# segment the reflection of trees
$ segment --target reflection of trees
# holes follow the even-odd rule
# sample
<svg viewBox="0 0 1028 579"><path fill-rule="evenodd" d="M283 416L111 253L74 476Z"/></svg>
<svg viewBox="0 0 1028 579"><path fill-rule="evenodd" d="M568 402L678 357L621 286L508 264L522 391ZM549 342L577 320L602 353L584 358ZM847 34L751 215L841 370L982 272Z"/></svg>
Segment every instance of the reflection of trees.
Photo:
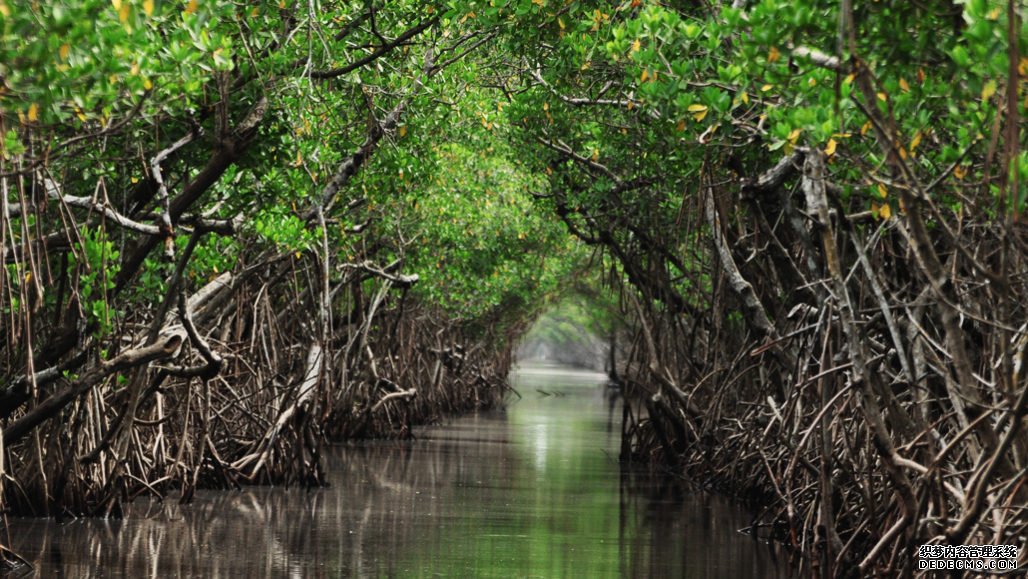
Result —
<svg viewBox="0 0 1028 579"><path fill-rule="evenodd" d="M735 530L745 524L732 509L701 497L683 496L680 488L639 473L622 472L619 485L615 455L601 452L618 447L617 430L606 432L611 412L607 394L598 382L556 382L541 376L520 381L526 397L505 421L470 416L415 440L366 442L329 448L326 462L331 487L313 490L249 488L241 492L198 492L193 505L136 501L121 521L78 520L62 525L36 520L12 520L13 547L33 561L42 577L262 577L411 576L431 570L446 576L466 576L713 577L730 575L775 577L767 557ZM534 395L535 385L568 394L559 398ZM545 449L541 468L535 453Z"/></svg>
<svg viewBox="0 0 1028 579"><path fill-rule="evenodd" d="M181 506L174 501L162 503L138 501L130 505L124 520L76 520L60 525L48 520L11 520L12 547L34 565L41 576L88 577L203 577L216 578L301 576L306 577L393 574L397 560L381 554L400 553L417 540L432 540L415 533L426 508L461 508L454 495L477 481L510 481L515 462L510 456L506 433L493 422L491 429L448 428L440 431L441 439L405 443L396 441L330 448L331 487L311 491L252 488L239 492L199 492L193 505ZM364 553L363 546L374 545L374 553Z"/></svg>
<svg viewBox="0 0 1028 579"><path fill-rule="evenodd" d="M621 577L680 578L751 577L772 578L789 576L781 570L784 566L776 560L777 547L741 536L738 530L743 524L738 508L728 502L703 492L684 490L680 483L642 473L621 472L620 526L638 529L636 533L618 533L622 537Z"/></svg>
<svg viewBox="0 0 1028 579"><path fill-rule="evenodd" d="M89 577L108 576L143 577L239 577L245 569L248 576L283 575L294 566L293 548L309 542L314 514L322 508L321 493L273 493L257 491L207 493L192 506L183 507L173 502L144 504L137 501L122 520L77 520L59 525L43 520L11 522L14 546L34 564L41 576ZM328 560L327 553L308 550L303 558L313 567Z"/></svg>

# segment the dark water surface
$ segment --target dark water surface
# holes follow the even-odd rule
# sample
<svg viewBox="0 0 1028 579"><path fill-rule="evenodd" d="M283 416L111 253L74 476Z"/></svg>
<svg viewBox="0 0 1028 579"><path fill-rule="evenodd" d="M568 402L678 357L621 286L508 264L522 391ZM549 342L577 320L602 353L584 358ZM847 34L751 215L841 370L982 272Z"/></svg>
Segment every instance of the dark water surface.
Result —
<svg viewBox="0 0 1028 579"><path fill-rule="evenodd" d="M11 547L36 565L37 577L268 577L610 577L767 578L786 577L771 548L736 532L749 522L744 513L712 497L679 493L656 481L622 475L616 462L621 404L609 404L601 375L547 367L525 367L511 379L524 398L501 412L483 413L417 432L417 441L371 442L335 447L326 461L332 487L316 490L249 488L242 492L198 492L193 505L136 501L123 521L79 520L58 525L49 520L10 520Z"/></svg>

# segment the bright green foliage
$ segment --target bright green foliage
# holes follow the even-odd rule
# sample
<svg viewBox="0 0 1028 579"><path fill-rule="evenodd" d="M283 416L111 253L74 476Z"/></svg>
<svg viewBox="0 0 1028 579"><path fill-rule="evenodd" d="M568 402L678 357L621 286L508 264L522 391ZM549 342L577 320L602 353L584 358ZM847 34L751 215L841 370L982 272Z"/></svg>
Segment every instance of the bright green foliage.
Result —
<svg viewBox="0 0 1028 579"><path fill-rule="evenodd" d="M798 147L820 148L829 154L831 179L842 187L843 201L853 198L880 220L903 212L894 180L885 169L881 139L865 111L875 109L895 123L895 151L923 183L936 185L930 194L948 207L957 208L969 198L989 215L995 215L1007 197L1020 200L1016 211L1025 212L1024 177L1018 191L1003 190L1005 170L995 151L1003 147L997 115L1006 104L1003 97L1008 76L1006 1L982 0L952 5L928 6L903 1L855 2L853 55L847 37L840 39L838 3L760 0L735 9L728 2L704 8L643 2L518 3L515 13L473 7L478 17L516 27L507 39L516 54L524 54L525 83L532 88L518 94L507 112L518 146L534 148L532 172L549 176L551 198L545 206L559 214L571 230L637 262L661 257L669 277L658 284L697 304L709 289L709 278L694 258L696 234L688 217L698 205L702 177L723 184L753 179ZM875 75L870 103L847 67L852 55ZM1028 172L1028 159L1022 151L1009 167L1010 174ZM1028 107L1023 81L1016 106L1023 119ZM651 285L643 272L625 272L636 286ZM1028 24L1021 18L1022 46L1028 41ZM1025 75L1028 58L1013 64ZM673 298L665 288L657 298Z"/></svg>
<svg viewBox="0 0 1028 579"><path fill-rule="evenodd" d="M108 299L108 292L114 288L113 279L119 269L118 259L119 253L103 230L92 230L83 227L80 232L80 240L69 257L68 274L77 278L80 305L88 320L98 325L100 335L108 334L112 330L115 312L111 309Z"/></svg>
<svg viewBox="0 0 1028 579"><path fill-rule="evenodd" d="M411 267L425 282L417 292L444 306L458 316L474 319L497 307L519 310L533 306L543 296L556 290L563 276L568 275L566 237L555 224L534 210L526 193L539 179L528 179L509 161L490 151L471 152L458 145L439 147L436 171L428 188L409 190L404 200L409 206L406 218L412 221Z"/></svg>
<svg viewBox="0 0 1028 579"><path fill-rule="evenodd" d="M825 149L848 161L832 169L851 192L876 192L875 182L867 177L868 169L883 161L872 129L860 109L853 75L838 73L806 56L800 47L835 57L839 40L837 3L761 0L745 11L725 6L714 12L666 7L654 3L598 4L591 10L576 3L560 16L540 16L539 29L551 33L553 49L541 71L552 91L540 86L524 97L517 111L532 135L548 133L562 136L580 157L592 157L615 173L639 177L659 171L667 195L681 195L675 176L696 177L701 164L716 160L756 171L769 160L800 145ZM896 118L902 156L910 158L915 170L926 177L938 174L970 152L985 153L1007 76L1006 2L977 0L965 4L931 8L904 1L856 3L856 55L871 68L878 82L874 106ZM970 164L957 167L955 181L982 177ZM673 209L675 199L653 199ZM597 107L603 107L605 123L597 122ZM1021 38L1028 38L1028 26L1022 18ZM592 104L569 105L569 99L579 99ZM843 59L849 56L848 43L844 43ZM1017 63L1024 75L1027 60ZM607 86L601 97L595 87ZM1019 102L1022 116L1028 103ZM744 169L740 177L755 176Z"/></svg>
<svg viewBox="0 0 1028 579"><path fill-rule="evenodd" d="M0 0L0 179L5 210L0 219L3 379L66 362L85 375L101 355L139 342L139 327L161 328L153 314L172 288L186 295L224 271L233 271L237 324L221 324L221 311L201 312L221 336L255 329L254 303L288 351L310 343L346 348L344 379L368 379L335 400L343 408L374 408L378 388L391 383L378 372L455 354L440 344L404 344L408 361L379 346L404 328L414 333L433 324L380 322L416 309L458 339L497 337L495 356L556 295L598 278L621 290L624 310L645 329L632 349L642 382L668 388L672 421L697 419L703 430L695 450L717 438L699 407L706 397L717 417L751 378L728 379L713 397L703 393L759 355L760 381L803 410L785 413L797 420L829 401L785 395L785 389L842 380L878 363L886 376L905 333L925 352L879 391L889 413L908 407L934 426L908 437L911 419L893 416L875 435L878 457L862 452L850 470L881 480L880 465L894 465L893 484L934 470L958 491L959 501L928 505L933 525L958 508L980 508L997 487L963 460L998 466L988 455L1016 432L1001 405L1015 399L1013 354L1024 326L1014 295L1028 179L1023 120L1028 116L1028 17L1012 23L1010 13L1024 6L1008 0L918 1L727 0L702 2L519 0L232 2L228 0ZM859 356L862 343L883 350L844 373L826 367L811 381L808 361ZM14 419L42 398L25 390L0 392L1 419ZM298 377L293 357L263 352L254 375ZM887 510L912 516L919 500L946 494L933 482ZM960 398L990 417L963 416L960 404L929 417L924 405ZM1011 306L987 313L971 297L994 290ZM958 356L972 341L998 357ZM954 452L943 465L927 445L940 444ZM268 349L265 340L239 334L236 341ZM832 435L871 436L846 424ZM947 442L981 439L978 452ZM889 318L903 313L912 323L898 330ZM975 400L980 389L1000 392L993 401ZM966 240L994 241L979 254ZM865 244L876 264L853 256ZM287 454L262 447L248 457ZM899 452L881 443L896 432ZM821 354L799 348L824 340ZM995 424L994 441L977 430ZM956 432L946 425L955 416L964 422Z"/></svg>
<svg viewBox="0 0 1028 579"><path fill-rule="evenodd" d="M778 445L776 452L799 454L774 400L802 401L800 414L828 405L829 388L868 388L845 412L863 411L862 440L874 439L877 458L849 470L871 472L892 484L884 494L905 492L903 513L926 508L920 523L900 522L909 543L887 534L863 563L866 573L891 540L894 553L910 547L917 532L958 543L984 528L985 513L958 499L960 514L945 524L929 518L944 508L917 506L927 481L897 459L959 410L954 375L966 391L1006 400L1024 376L1012 372L1006 344L990 350L987 334L1006 323L1008 333L1023 325L1023 311L1009 282L1024 272L1023 217L1026 211L1025 115L1028 111L1028 26L1023 2L976 0L956 2L769 0L664 3L632 0L623 2L518 2L521 18L477 10L514 29L506 39L523 75L507 114L516 148L532 149L531 172L548 177L540 206L558 215L570 232L612 259L611 280L629 283L641 325L638 350L644 394L677 392L685 423L670 419L670 428L704 425L698 435L682 434L688 448L703 448L711 423L724 420L725 445L756 425L735 419L751 411L729 408L737 399L759 408L771 401L755 445ZM904 374L860 350L878 331L881 356L903 349L922 365L903 360ZM736 474L738 484L767 466L764 452ZM876 503L867 518L848 527L859 535L883 516ZM843 445L835 431L821 449L824 466ZM865 547L834 538L836 552L872 551L879 533ZM732 472L737 452L699 451L701 465L721 454ZM923 413L930 397L949 390L934 414ZM768 494L782 498L782 478L771 473ZM908 432L913 416L927 417L918 437ZM1007 305L987 314L983 294ZM946 333L930 346L918 342L929 332ZM979 331L970 329L969 311L981 312ZM955 481L972 470L970 464L950 470ZM834 504L842 483L820 496ZM786 497L791 526L797 494ZM690 409L706 387L708 405ZM852 371L836 374L842 361L853 362ZM797 391L817 382L818 396ZM807 510L824 516L835 504ZM980 500L987 486L974 474ZM910 313L925 298L934 304ZM819 359L821 374L806 373ZM850 516L850 505L833 516ZM793 476L794 458L784 476Z"/></svg>
<svg viewBox="0 0 1028 579"><path fill-rule="evenodd" d="M26 0L6 0L0 7L2 38L0 59L6 84L2 97L4 112L15 112L24 123L45 125L59 123L95 130L109 125L145 98L146 105L139 113L149 116L165 106L187 108L202 105L204 86L215 72L232 70L235 56L232 35L239 27L259 25L276 12L266 9L244 10L229 2L175 2L148 0L98 0L31 3Z"/></svg>
<svg viewBox="0 0 1028 579"><path fill-rule="evenodd" d="M194 447L191 426L176 430L183 438L164 446L128 436L137 416L150 412L158 381L170 396L158 423L207 424L223 459L249 480L320 480L318 459L280 470L278 448L309 449L324 436L358 436L451 411L499 402L515 337L580 266L580 249L548 215L537 212L528 193L544 187L539 175L524 170L523 149L509 149L503 110L510 98L487 86L503 45L498 32L460 6L418 2L283 0L251 4L220 0L0 0L0 257L0 344L0 411L6 443L14 447L33 430L73 424L51 456L85 456L112 481L128 473L141 482L162 467L158 449ZM91 465L72 478L45 477L34 490L18 487L21 498L61 496L41 512L65 501L84 512L118 503L94 496ZM224 376L246 420L220 414L218 425L192 415L213 411L213 405L183 404L193 380ZM67 414L85 395L100 403L92 426ZM207 476L191 466L173 475L186 497ZM451 366L444 380L424 390L438 359ZM128 445L130 451L113 463L107 450ZM97 439L79 435L87 428L109 438L91 450ZM186 458L204 462L205 449Z"/></svg>
<svg viewBox="0 0 1028 579"><path fill-rule="evenodd" d="M315 12L293 2L247 6L225 1L100 0L38 4L9 0L1 4L0 99L6 125L3 152L8 159L49 148L65 194L90 197L98 187L124 212L126 200L147 195L153 154L192 131L197 143L226 138L259 96L270 99L254 145L213 184L196 211L224 220L243 213L242 242L208 236L198 245L186 272L199 283L233 267L243 251L263 248L297 255L320 253L325 234L335 263L367 259L384 264L404 256L404 271L421 276L417 296L469 321L503 306L519 317L531 313L575 263L572 245L548 219L534 211L525 191L540 187L537 179L524 173L514 151L492 154L503 115L494 93L477 87L484 66L476 53L470 53L435 78L423 78L429 45L443 46L483 25L477 18L447 18L418 41L386 53L368 66L349 66L369 50L352 50L352 46L379 42L362 18L364 3L320 3ZM326 232L309 216L332 173L366 141L371 128L402 102L401 122L386 137L387 145L370 156L368 164L333 201ZM442 13L435 6L403 2L375 11L374 32L390 39ZM154 255L144 261L133 298L139 307L162 300L173 266ZM206 161L208 146L187 145L164 169L172 198ZM106 130L105 147L68 147L69 139ZM183 251L190 234L178 231L174 247ZM371 255L367 254L368 238L379 238ZM349 211L347 202L361 198L366 202Z"/></svg>
<svg viewBox="0 0 1028 579"><path fill-rule="evenodd" d="M995 214L1010 175L1028 176L1028 157L1023 151L1005 168L984 160L992 147L1011 65L1007 61L1006 2L984 0L932 7L899 0L855 4L853 43L841 32L838 2L766 0L698 6L643 2L469 1L434 4L400 2L375 12L374 28L362 20L364 3L324 2L312 7L289 1L246 6L226 1L92 0L39 3L5 0L0 5L0 106L4 114L4 158L46 155L68 195L91 197L99 190L117 206L146 195L152 154L192 131L200 136L166 170L179 173L171 193L198 174L208 155L261 96L271 101L252 147L225 168L195 210L223 218L245 213L246 243L205 241L198 249L189 274L201 280L233 266L239 253L252 246L299 254L317 253L325 236L338 262L364 256L368 234L355 235L352 228L372 227L376 261L406 258L408 269L422 278L418 296L472 319L498 306L529 310L554 291L579 259L553 226L553 213L581 238L608 251L612 271L639 287L660 276L654 299L687 309L712 287L688 219L702 179L751 179L798 146L824 149L832 157L831 178L880 218L902 212L876 133L865 113L870 106L895 121L898 153L926 183L942 175L931 194L950 208L966 203L965 183L985 183L971 200ZM396 106L404 110L366 166L334 197L325 232L309 217L329 178ZM852 55L874 72L874 99L869 103L846 68ZM424 39L375 55L373 48L382 38L395 38L422 22ZM162 296L158 263L151 256L140 278L148 296ZM76 146L76 139L103 133L103 146ZM448 61L444 73L427 75L427 61ZM360 198L367 202L351 210L345 202ZM526 192L539 193L533 207Z"/></svg>

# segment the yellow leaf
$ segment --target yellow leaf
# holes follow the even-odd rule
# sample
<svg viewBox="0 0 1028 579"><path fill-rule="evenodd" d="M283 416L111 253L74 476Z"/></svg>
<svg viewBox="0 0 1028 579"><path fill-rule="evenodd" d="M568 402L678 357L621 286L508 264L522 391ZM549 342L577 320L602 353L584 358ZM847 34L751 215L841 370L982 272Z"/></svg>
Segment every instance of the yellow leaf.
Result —
<svg viewBox="0 0 1028 579"><path fill-rule="evenodd" d="M564 31L563 30L565 29L565 25L562 19L563 18L558 17L558 23L560 30Z"/></svg>
<svg viewBox="0 0 1028 579"><path fill-rule="evenodd" d="M61 45L59 52L60 58L63 60L67 60L70 52L70 45L67 43Z"/></svg>
<svg viewBox="0 0 1028 579"><path fill-rule="evenodd" d="M10 10L9 8L3 0L0 0L0 15L3 15L5 18L10 16Z"/></svg>
<svg viewBox="0 0 1028 579"><path fill-rule="evenodd" d="M901 159L905 160L908 158L908 154L907 150L903 147L902 146L898 146L897 148Z"/></svg>
<svg viewBox="0 0 1028 579"><path fill-rule="evenodd" d="M132 184L135 184L139 182L139 178L136 176L132 176L130 180Z"/></svg>
<svg viewBox="0 0 1028 579"><path fill-rule="evenodd" d="M741 100L743 103L748 104L750 100L747 92L743 91L740 95Z"/></svg>
<svg viewBox="0 0 1028 579"><path fill-rule="evenodd" d="M877 98L882 101L884 102L888 100L888 98L887 94L883 92L879 92L878 94L877 92Z"/></svg>
<svg viewBox="0 0 1028 579"><path fill-rule="evenodd" d="M899 83L900 88L904 92L908 92L910 91L910 87L908 83L904 78L900 78Z"/></svg>
<svg viewBox="0 0 1028 579"><path fill-rule="evenodd" d="M773 87L774 86L770 84L766 84L761 87L761 92L766 92L770 91Z"/></svg>
<svg viewBox="0 0 1028 579"><path fill-rule="evenodd" d="M112 4L115 10L120 11L122 7L122 0L112 0Z"/></svg>
<svg viewBox="0 0 1028 579"><path fill-rule="evenodd" d="M888 220L891 216L891 207L887 202L880 207L878 214L881 219Z"/></svg>
<svg viewBox="0 0 1028 579"><path fill-rule="evenodd" d="M926 74L923 69L924 68L919 68L917 72L917 78L919 83L923 83L924 82L926 78Z"/></svg>
<svg viewBox="0 0 1028 579"><path fill-rule="evenodd" d="M296 159L293 164L293 166L298 167L303 163L302 155L300 151L297 151L297 154Z"/></svg>
<svg viewBox="0 0 1028 579"><path fill-rule="evenodd" d="M911 152L915 151L919 145L922 139L922 131L917 131L912 139L910 144L910 148Z"/></svg>
<svg viewBox="0 0 1028 579"><path fill-rule="evenodd" d="M650 77L649 71L648 70L644 70L641 75L640 78L640 82L642 83L647 81Z"/></svg>
<svg viewBox="0 0 1028 579"><path fill-rule="evenodd" d="M817 79L812 77L808 79L808 86L813 87L817 85Z"/></svg>
<svg viewBox="0 0 1028 579"><path fill-rule="evenodd" d="M837 142L833 139L830 138L826 146L824 151L827 156L831 156L834 155L837 147Z"/></svg>
<svg viewBox="0 0 1028 579"><path fill-rule="evenodd" d="M688 106L688 111L693 113L707 110L706 106L702 104L693 104Z"/></svg>
<svg viewBox="0 0 1028 579"><path fill-rule="evenodd" d="M29 108L27 113L27 117L30 122L34 122L34 121L38 120L38 106L36 103L32 103Z"/></svg>
<svg viewBox="0 0 1028 579"><path fill-rule="evenodd" d="M122 4L119 10L119 19L122 24L128 23L127 22L131 12L131 7L127 2Z"/></svg>
<svg viewBox="0 0 1028 579"><path fill-rule="evenodd" d="M639 51L641 48L641 41L637 38L632 44L630 51L630 54Z"/></svg>
<svg viewBox="0 0 1028 579"><path fill-rule="evenodd" d="M780 59L780 54L779 50L775 47L771 47L767 59L768 63L773 63Z"/></svg>
<svg viewBox="0 0 1028 579"><path fill-rule="evenodd" d="M594 162L598 161L600 152L599 151L599 150L594 148L591 158L593 162Z"/></svg>
<svg viewBox="0 0 1028 579"><path fill-rule="evenodd" d="M460 20L460 23L462 23L469 19L474 19L476 16L474 12L473 11L468 13Z"/></svg>
<svg viewBox="0 0 1028 579"><path fill-rule="evenodd" d="M400 137L405 137L407 133L407 128L404 124L404 126L399 127L398 132Z"/></svg>
<svg viewBox="0 0 1028 579"><path fill-rule="evenodd" d="M709 112L708 108L704 105L700 104L693 104L688 107L688 111L693 114L692 115L695 121L698 122L702 121Z"/></svg>
<svg viewBox="0 0 1028 579"><path fill-rule="evenodd" d="M953 173L954 177L955 177L959 180L963 180L967 172L966 168L958 165L954 168Z"/></svg>
<svg viewBox="0 0 1028 579"><path fill-rule="evenodd" d="M80 108L76 108L76 115L79 120L83 122L87 120L86 116Z"/></svg>
<svg viewBox="0 0 1028 579"><path fill-rule="evenodd" d="M148 91L152 89L153 85L152 81L148 78L144 78L143 85L144 89Z"/></svg>
<svg viewBox="0 0 1028 579"><path fill-rule="evenodd" d="M997 84L994 79L990 79L983 87L981 95L983 101L987 101L996 93L997 89Z"/></svg>
<svg viewBox="0 0 1028 579"><path fill-rule="evenodd" d="M887 189L884 184L880 183L877 186L877 191L879 195L883 199L887 197Z"/></svg>
<svg viewBox="0 0 1028 579"><path fill-rule="evenodd" d="M802 131L802 130L798 128L792 130L787 137L787 140L792 144L796 143Z"/></svg>
<svg viewBox="0 0 1028 579"><path fill-rule="evenodd" d="M532 3L537 5L541 7L544 6L544 0L532 0Z"/></svg>
<svg viewBox="0 0 1028 579"><path fill-rule="evenodd" d="M544 102L543 106L543 110L546 111L550 110L549 109L549 105L548 102Z"/></svg>
<svg viewBox="0 0 1028 579"><path fill-rule="evenodd" d="M862 136L866 135L868 131L872 128L872 124L871 121L867 121L860 129L860 133Z"/></svg>
<svg viewBox="0 0 1028 579"><path fill-rule="evenodd" d="M852 83L855 78L855 74L850 73L847 77L846 76L843 82L844 84L848 84Z"/></svg>
<svg viewBox="0 0 1028 579"><path fill-rule="evenodd" d="M1001 7L995 7L985 16L989 20L997 20L1002 12Z"/></svg>
<svg viewBox="0 0 1028 579"><path fill-rule="evenodd" d="M147 16L152 16L154 9L154 0L144 0L142 5L144 11Z"/></svg>

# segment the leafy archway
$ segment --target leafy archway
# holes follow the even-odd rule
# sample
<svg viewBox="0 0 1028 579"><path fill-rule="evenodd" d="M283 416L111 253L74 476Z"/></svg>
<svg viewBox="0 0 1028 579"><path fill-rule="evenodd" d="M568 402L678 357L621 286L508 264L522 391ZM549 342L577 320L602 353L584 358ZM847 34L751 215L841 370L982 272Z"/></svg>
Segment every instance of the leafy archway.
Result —
<svg viewBox="0 0 1028 579"><path fill-rule="evenodd" d="M958 3L763 1L664 3L639 1L281 2L245 6L225 0L90 0L41 3L0 0L0 198L0 312L4 505L22 513L115 513L125 497L265 481L320 483L320 444L333 438L408 431L410 423L501 401L513 348L540 312L584 278L600 279L616 297L618 376L639 417L627 442L632 452L764 501L766 523L831 575L913 572L918 544L1016 541L1026 526L1023 477L1028 406L1025 224L1026 23L1018 1L976 0Z"/></svg>

